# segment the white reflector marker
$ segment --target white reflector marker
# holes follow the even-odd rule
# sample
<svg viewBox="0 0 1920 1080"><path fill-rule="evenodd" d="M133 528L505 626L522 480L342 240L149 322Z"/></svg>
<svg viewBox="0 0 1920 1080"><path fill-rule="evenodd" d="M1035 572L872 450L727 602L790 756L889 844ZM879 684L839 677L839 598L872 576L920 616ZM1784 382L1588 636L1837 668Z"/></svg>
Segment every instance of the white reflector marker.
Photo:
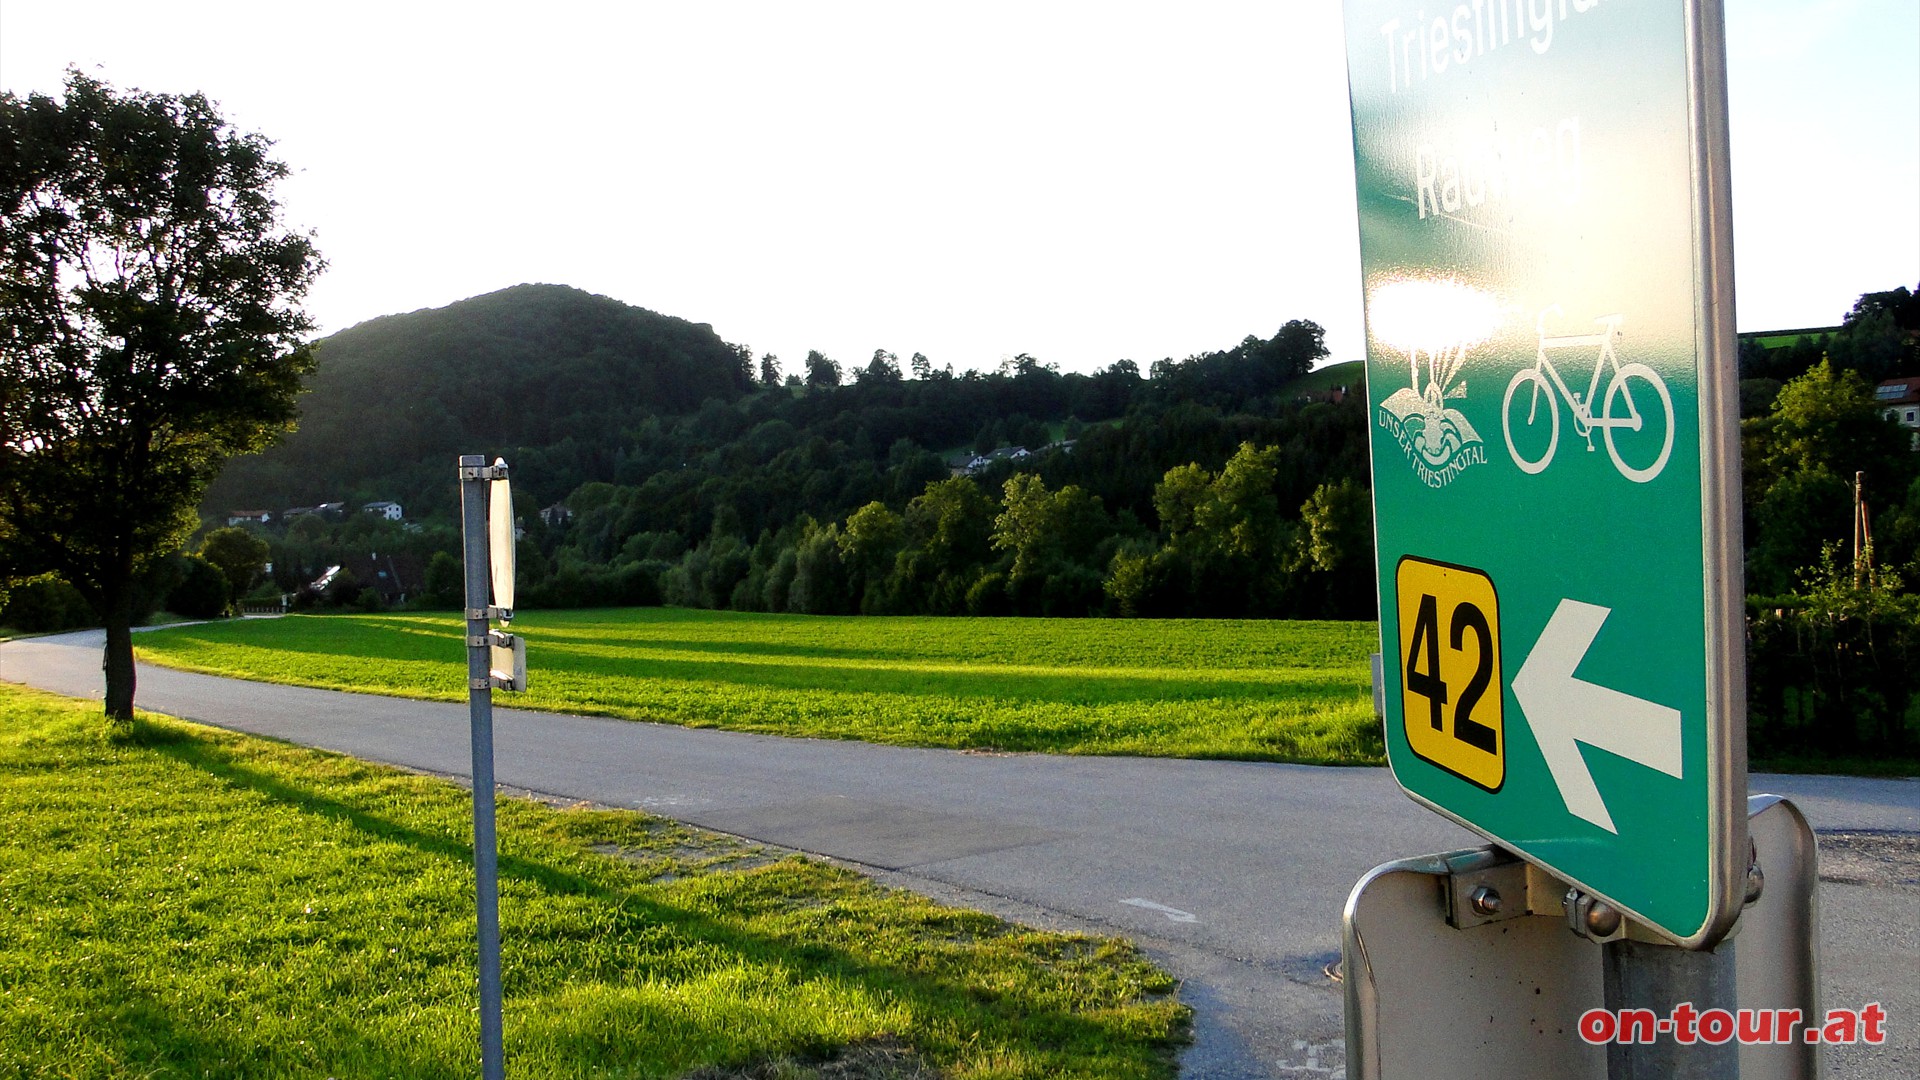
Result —
<svg viewBox="0 0 1920 1080"><path fill-rule="evenodd" d="M515 557L514 516L508 479L500 478L489 482L489 546L492 604L503 611L503 618L510 619L514 603ZM505 466L504 460L496 459L496 466Z"/></svg>

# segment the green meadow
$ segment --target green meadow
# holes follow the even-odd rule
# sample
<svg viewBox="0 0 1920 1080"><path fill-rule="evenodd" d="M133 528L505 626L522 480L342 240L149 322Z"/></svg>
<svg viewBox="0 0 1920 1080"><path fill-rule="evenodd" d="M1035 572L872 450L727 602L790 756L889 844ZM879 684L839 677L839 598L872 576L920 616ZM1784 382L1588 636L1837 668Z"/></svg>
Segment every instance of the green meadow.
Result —
<svg viewBox="0 0 1920 1080"><path fill-rule="evenodd" d="M1384 752L1371 704L1368 654L1377 646L1372 623L1194 620L1081 620L802 616L644 608L526 612L512 626L527 639L530 691L496 695L497 704L783 735L1006 751L1207 757L1337 764L1382 764ZM293 616L189 626L138 635L141 660L196 671L285 683L451 701L466 700L463 625L453 614Z"/></svg>
<svg viewBox="0 0 1920 1080"><path fill-rule="evenodd" d="M476 1075L479 1058L469 793L447 781L146 714L124 731L104 726L96 706L0 684L0 1076L29 1078L398 1077L425 1080ZM783 1078L947 1076L958 1080L1168 1078L1188 1021L1170 980L1119 939L1036 931L878 886L850 871L712 836L643 814L502 798L498 801L505 1037L508 1076L531 1078Z"/></svg>

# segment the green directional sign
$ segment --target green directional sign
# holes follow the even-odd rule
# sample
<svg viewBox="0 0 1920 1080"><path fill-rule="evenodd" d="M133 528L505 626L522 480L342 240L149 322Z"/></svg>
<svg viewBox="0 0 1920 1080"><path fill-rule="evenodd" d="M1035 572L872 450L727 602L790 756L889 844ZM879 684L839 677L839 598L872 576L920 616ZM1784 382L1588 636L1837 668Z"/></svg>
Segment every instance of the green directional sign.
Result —
<svg viewBox="0 0 1920 1080"><path fill-rule="evenodd" d="M1368 341L1367 363L1388 755L1397 779L1412 796L1691 947L1712 945L1738 917L1747 863L1738 472L1722 60L1718 0L1347 0L1346 17Z"/></svg>

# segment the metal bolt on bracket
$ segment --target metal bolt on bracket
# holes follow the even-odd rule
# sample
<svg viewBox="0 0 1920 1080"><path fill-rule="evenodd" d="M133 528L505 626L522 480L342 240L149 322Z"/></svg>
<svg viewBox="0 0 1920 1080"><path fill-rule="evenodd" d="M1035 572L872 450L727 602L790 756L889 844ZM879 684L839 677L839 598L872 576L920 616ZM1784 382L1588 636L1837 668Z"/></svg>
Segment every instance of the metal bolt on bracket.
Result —
<svg viewBox="0 0 1920 1080"><path fill-rule="evenodd" d="M1462 859L1451 866L1443 893L1443 906L1449 926L1463 930L1495 922L1537 915L1557 918L1563 914L1559 899L1568 886L1520 860L1503 854Z"/></svg>
<svg viewBox="0 0 1920 1080"><path fill-rule="evenodd" d="M1604 943L1618 940L1626 935L1626 921L1620 912L1598 898L1574 889L1568 889L1565 900L1565 907L1569 928L1576 934L1599 943Z"/></svg>

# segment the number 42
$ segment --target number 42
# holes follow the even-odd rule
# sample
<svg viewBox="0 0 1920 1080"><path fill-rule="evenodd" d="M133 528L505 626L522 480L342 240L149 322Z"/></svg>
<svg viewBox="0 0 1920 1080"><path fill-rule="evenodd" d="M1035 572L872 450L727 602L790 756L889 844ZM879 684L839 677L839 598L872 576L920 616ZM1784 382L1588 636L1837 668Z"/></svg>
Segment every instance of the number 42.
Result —
<svg viewBox="0 0 1920 1080"><path fill-rule="evenodd" d="M1497 753L1498 734L1494 728L1472 719L1472 712L1486 692L1492 676L1492 634L1485 614L1470 601L1455 605L1450 620L1449 645L1452 652L1462 652L1466 631L1476 636L1476 665L1453 711L1453 737L1487 753ZM1421 597L1413 630L1413 640L1406 662L1406 687L1410 692L1429 699L1431 727L1437 731L1445 730L1444 707L1450 700L1449 684L1442 674L1437 596L1425 594ZM1418 670L1423 658L1427 670Z"/></svg>
<svg viewBox="0 0 1920 1080"><path fill-rule="evenodd" d="M1490 578L1479 570L1408 556L1401 561L1396 574L1399 648L1403 674L1403 721L1408 747L1415 755L1492 793L1504 785L1503 688L1498 678L1501 672L1498 596Z"/></svg>

